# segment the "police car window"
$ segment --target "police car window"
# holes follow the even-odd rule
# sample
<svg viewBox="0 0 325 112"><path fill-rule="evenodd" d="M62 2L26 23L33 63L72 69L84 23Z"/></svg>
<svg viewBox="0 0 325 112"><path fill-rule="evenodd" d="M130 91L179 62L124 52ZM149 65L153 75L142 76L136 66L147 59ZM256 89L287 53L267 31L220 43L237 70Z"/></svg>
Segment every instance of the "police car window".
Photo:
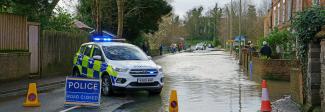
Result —
<svg viewBox="0 0 325 112"><path fill-rule="evenodd" d="M90 56L91 52L92 45L86 45L86 46L85 50L84 55L89 56Z"/></svg>
<svg viewBox="0 0 325 112"><path fill-rule="evenodd" d="M148 60L148 58L146 54L138 48L137 47L129 46L104 46L102 47L105 54L108 59L113 60Z"/></svg>
<svg viewBox="0 0 325 112"><path fill-rule="evenodd" d="M102 54L100 48L98 46L94 46L94 50L93 53L94 51L93 56L99 55L97 56L102 56Z"/></svg>
<svg viewBox="0 0 325 112"><path fill-rule="evenodd" d="M86 46L81 46L80 51L80 53L84 53L84 51Z"/></svg>

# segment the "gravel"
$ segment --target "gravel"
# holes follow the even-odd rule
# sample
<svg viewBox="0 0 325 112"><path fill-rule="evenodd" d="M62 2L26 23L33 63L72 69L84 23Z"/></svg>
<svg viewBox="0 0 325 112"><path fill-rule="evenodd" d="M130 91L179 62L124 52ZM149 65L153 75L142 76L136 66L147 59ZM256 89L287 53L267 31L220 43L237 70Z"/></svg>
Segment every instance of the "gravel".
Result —
<svg viewBox="0 0 325 112"><path fill-rule="evenodd" d="M299 107L291 98L291 96L283 96L285 97L274 102L272 102L272 112L301 112Z"/></svg>

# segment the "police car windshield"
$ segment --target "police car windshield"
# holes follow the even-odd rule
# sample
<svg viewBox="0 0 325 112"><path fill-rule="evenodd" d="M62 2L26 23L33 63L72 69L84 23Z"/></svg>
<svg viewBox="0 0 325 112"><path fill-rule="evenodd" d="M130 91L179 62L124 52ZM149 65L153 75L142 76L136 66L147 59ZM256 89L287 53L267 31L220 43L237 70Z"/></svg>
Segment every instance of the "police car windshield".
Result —
<svg viewBox="0 0 325 112"><path fill-rule="evenodd" d="M147 55L138 48L131 46L103 46L103 50L107 58L111 60L148 60L148 59Z"/></svg>

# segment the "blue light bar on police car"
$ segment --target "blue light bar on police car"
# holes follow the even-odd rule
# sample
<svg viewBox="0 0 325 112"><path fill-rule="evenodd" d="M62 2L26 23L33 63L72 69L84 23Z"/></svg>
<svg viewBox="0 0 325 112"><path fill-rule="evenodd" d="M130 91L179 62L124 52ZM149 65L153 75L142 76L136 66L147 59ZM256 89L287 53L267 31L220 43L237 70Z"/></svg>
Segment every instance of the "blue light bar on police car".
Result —
<svg viewBox="0 0 325 112"><path fill-rule="evenodd" d="M107 36L92 36L92 41L95 42L110 42L112 40L111 37Z"/></svg>

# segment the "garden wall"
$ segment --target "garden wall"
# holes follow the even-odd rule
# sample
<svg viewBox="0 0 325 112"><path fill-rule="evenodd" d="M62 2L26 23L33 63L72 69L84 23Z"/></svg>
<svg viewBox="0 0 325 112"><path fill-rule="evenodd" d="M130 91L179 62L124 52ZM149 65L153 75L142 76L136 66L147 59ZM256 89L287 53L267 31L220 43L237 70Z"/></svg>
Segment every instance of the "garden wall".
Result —
<svg viewBox="0 0 325 112"><path fill-rule="evenodd" d="M10 53L0 53L0 63L1 61L0 68L0 81L2 81L16 79L23 77L27 77L29 76L30 68L30 53L28 52L14 52Z"/></svg>
<svg viewBox="0 0 325 112"><path fill-rule="evenodd" d="M253 75L259 75L264 79L284 80L290 81L290 75L291 61L286 59L261 59L257 57L252 57L253 67Z"/></svg>
<svg viewBox="0 0 325 112"><path fill-rule="evenodd" d="M87 42L88 40L88 34L81 32L83 33L72 33L53 31L44 31L40 42L40 47L41 75L43 76L54 75L58 75L58 74L62 75L66 75L70 73L71 73L73 64L72 65L73 57L74 55L79 48L81 44Z"/></svg>

